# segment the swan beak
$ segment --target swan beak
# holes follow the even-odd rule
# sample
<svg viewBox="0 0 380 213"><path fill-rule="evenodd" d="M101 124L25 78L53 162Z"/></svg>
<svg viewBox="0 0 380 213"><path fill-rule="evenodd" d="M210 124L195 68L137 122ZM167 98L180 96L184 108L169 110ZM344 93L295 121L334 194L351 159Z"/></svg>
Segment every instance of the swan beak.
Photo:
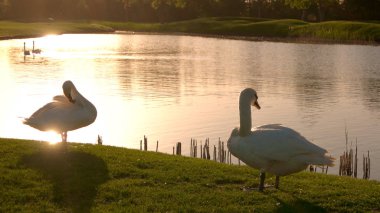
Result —
<svg viewBox="0 0 380 213"><path fill-rule="evenodd" d="M260 110L261 108L257 100L256 100L252 102L252 106L254 106L258 109Z"/></svg>

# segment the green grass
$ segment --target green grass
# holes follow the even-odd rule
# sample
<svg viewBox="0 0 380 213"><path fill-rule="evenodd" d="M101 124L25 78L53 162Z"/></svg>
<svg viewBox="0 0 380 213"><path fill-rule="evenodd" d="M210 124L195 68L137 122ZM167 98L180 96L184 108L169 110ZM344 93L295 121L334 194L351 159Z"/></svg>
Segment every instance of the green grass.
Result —
<svg viewBox="0 0 380 213"><path fill-rule="evenodd" d="M252 37L264 37L264 39L287 40L292 41L299 40L304 41L327 42L337 42L342 43L347 42L380 43L380 23L376 22L360 22L334 21L318 23L310 23L298 20L290 19L273 20L267 19L259 19L243 17L225 17L223 18L203 18L185 21L161 24L155 23L133 23L127 22L123 23L107 22L98 22L98 24L105 25L118 30L145 32L187 33L209 35L235 36Z"/></svg>
<svg viewBox="0 0 380 213"><path fill-rule="evenodd" d="M329 175L303 172L281 178L280 190L269 189L262 193L255 191L242 191L241 186L257 186L258 180L258 171L244 166L232 166L211 161L151 152L145 152L123 148L73 143L69 143L66 148L60 145L51 145L44 142L10 139L0 139L0 212L161 212L328 212L380 212L380 183L376 181L367 181ZM273 184L274 180L273 176L268 176L266 181Z"/></svg>
<svg viewBox="0 0 380 213"><path fill-rule="evenodd" d="M101 33L119 31L154 32L167 33L179 33L196 34L216 36L239 36L244 39L249 39L291 41L329 42L344 43L380 43L380 22L360 22L334 21L318 23L310 23L298 20L290 19L273 20L269 19L261 19L245 17L215 17L213 18L202 18L184 21L167 23L162 24L158 23L108 22L110 21L92 21L86 22L82 21L70 22L30 23L25 23L9 21L0 21L0 38L4 39L24 37L34 37L49 34L76 33Z"/></svg>
<svg viewBox="0 0 380 213"><path fill-rule="evenodd" d="M28 37L36 37L45 35L50 34L75 33L88 33L113 32L114 30L107 26L101 25L95 23L79 22L59 22L49 23L43 22L29 23L9 21L0 21L0 39L6 39Z"/></svg>
<svg viewBox="0 0 380 213"><path fill-rule="evenodd" d="M289 26L295 26L307 23L297 20L279 20L259 19L251 18L229 17L222 18L203 18L185 21L161 24L155 23L133 23L127 22L123 23L107 22L99 22L99 24L108 26L118 30L153 32L166 32L189 33L219 35L242 36L256 36L279 37L286 37L288 32Z"/></svg>
<svg viewBox="0 0 380 213"><path fill-rule="evenodd" d="M380 42L380 23L365 23L359 22L337 21L309 24L306 26L295 26L290 34L299 37L313 38L322 40L339 41L367 41Z"/></svg>

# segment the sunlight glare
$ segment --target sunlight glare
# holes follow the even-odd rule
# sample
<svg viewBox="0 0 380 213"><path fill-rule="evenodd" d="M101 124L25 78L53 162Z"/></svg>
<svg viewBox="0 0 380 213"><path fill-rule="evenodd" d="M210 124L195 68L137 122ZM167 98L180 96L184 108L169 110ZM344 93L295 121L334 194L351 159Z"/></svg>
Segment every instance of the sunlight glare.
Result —
<svg viewBox="0 0 380 213"><path fill-rule="evenodd" d="M45 141L49 142L49 144L53 145L58 143L61 142L61 138L60 134L56 133L58 132L52 131L48 131L46 132L42 132L41 135L42 140Z"/></svg>

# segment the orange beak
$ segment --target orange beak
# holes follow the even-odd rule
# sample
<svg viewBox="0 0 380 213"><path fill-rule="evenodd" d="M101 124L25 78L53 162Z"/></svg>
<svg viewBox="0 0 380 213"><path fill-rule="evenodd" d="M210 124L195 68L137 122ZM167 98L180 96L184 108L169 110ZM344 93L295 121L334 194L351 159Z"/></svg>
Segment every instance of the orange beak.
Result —
<svg viewBox="0 0 380 213"><path fill-rule="evenodd" d="M252 101L252 106L254 106L258 109L260 110L261 108L257 100L253 102Z"/></svg>

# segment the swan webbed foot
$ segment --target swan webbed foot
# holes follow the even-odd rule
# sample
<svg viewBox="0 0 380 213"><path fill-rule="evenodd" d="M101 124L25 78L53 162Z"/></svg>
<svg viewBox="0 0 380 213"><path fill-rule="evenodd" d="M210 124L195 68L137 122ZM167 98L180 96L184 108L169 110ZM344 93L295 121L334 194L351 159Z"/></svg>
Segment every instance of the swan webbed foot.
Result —
<svg viewBox="0 0 380 213"><path fill-rule="evenodd" d="M274 188L274 185L264 184L264 186L263 186L261 191L260 188L261 187L253 187L245 186L241 187L241 190L248 192L251 191L256 191L263 192L264 190L265 189Z"/></svg>

